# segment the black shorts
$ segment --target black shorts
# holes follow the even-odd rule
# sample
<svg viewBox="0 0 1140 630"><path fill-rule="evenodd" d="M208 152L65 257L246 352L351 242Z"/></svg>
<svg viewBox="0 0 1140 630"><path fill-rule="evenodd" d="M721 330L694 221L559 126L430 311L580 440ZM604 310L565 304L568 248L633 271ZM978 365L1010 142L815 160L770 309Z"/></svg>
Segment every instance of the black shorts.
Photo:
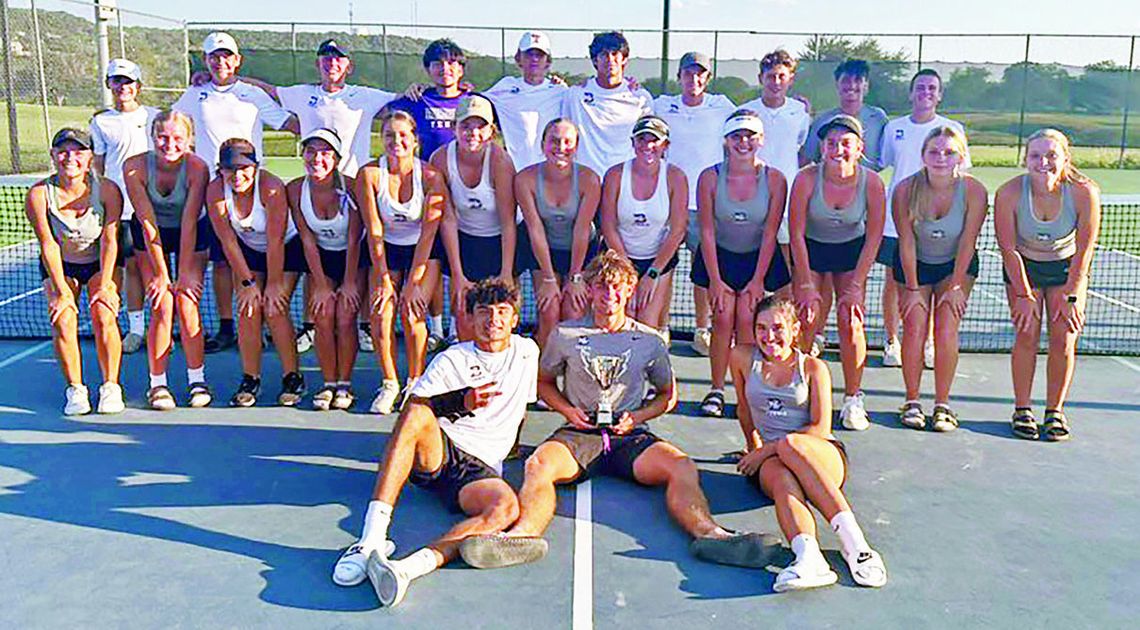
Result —
<svg viewBox="0 0 1140 630"><path fill-rule="evenodd" d="M645 275L654 262L655 258L643 259L629 258L636 269L638 274L639 279ZM665 266L660 272L662 275L671 272L677 266L679 259L679 255L675 253Z"/></svg>
<svg viewBox="0 0 1140 630"><path fill-rule="evenodd" d="M302 273L307 272L307 265L305 261L303 247L299 236L295 236L292 240L288 241L285 246L283 271L287 272ZM259 273L267 273L267 254L251 249L238 237L238 242L247 265L251 271Z"/></svg>
<svg viewBox="0 0 1140 630"><path fill-rule="evenodd" d="M716 247L718 268L722 280L735 291L742 291L754 275L758 262L759 250L742 254ZM791 278L781 252L777 246L764 279L764 289L772 293L791 283ZM697 286L708 289L711 282L702 254L699 249L694 255L690 276L691 281Z"/></svg>
<svg viewBox="0 0 1140 630"><path fill-rule="evenodd" d="M207 217L201 217L197 223L194 252L202 252L210 250L213 233ZM181 228L167 228L159 227L159 235L163 250L167 254L178 254L181 240ZM141 223L136 218L132 218L129 223L129 228L134 250L143 253L146 249L146 243Z"/></svg>
<svg viewBox="0 0 1140 630"><path fill-rule="evenodd" d="M849 462L847 453L844 442L832 437L829 442L835 446L839 453L843 464L843 477L840 484L840 490L844 487L847 479L849 478ZM747 477L750 482L763 492L760 482L760 474L758 470L755 474Z"/></svg>
<svg viewBox="0 0 1140 630"><path fill-rule="evenodd" d="M62 261L65 277L75 279L81 287L86 286L91 279L101 271L101 262L97 260L89 263L74 263ZM39 265L41 279L46 280L49 276L41 258Z"/></svg>
<svg viewBox="0 0 1140 630"><path fill-rule="evenodd" d="M809 238L805 239L809 258L809 268L815 273L839 273L853 271L856 267L865 242L865 237L861 236L850 241L839 243L828 243L816 241Z"/></svg>
<svg viewBox="0 0 1140 630"><path fill-rule="evenodd" d="M415 251L417 245L401 245L385 242L384 247L386 264L389 270L406 273L411 269ZM439 260L445 257L440 241L436 239L429 254L429 260ZM370 259L369 264L360 266L370 266Z"/></svg>
<svg viewBox="0 0 1140 630"><path fill-rule="evenodd" d="M550 248L549 253L554 271L561 276L567 276L570 272L572 254L571 250L556 249ZM536 272L541 268L528 238L526 255L516 256L516 273L520 273L525 270ZM588 243L582 266L583 270L600 251L600 242L595 239ZM520 249L520 253L524 250Z"/></svg>
<svg viewBox="0 0 1140 630"><path fill-rule="evenodd" d="M879 249L876 256L876 262L889 267L894 265L894 262L898 255L898 238L884 235L882 238Z"/></svg>
<svg viewBox="0 0 1140 630"><path fill-rule="evenodd" d="M597 474L621 477L634 481L634 463L641 454L656 443L662 440L646 429L637 429L624 436L609 435L609 449L606 453L605 439L599 430L585 430L564 426L555 431L547 440L563 444L570 452L580 467L580 475L576 480L580 481Z"/></svg>
<svg viewBox="0 0 1140 630"><path fill-rule="evenodd" d="M936 285L950 276L953 272L956 261L952 260L946 263L938 264L930 264L915 260L919 286L926 286ZM906 281L900 257L896 253L896 258L892 267L892 273L895 281L904 285ZM979 272L979 260L976 252L968 265L967 275L976 278Z"/></svg>
<svg viewBox="0 0 1140 630"><path fill-rule="evenodd" d="M1031 288L1043 288L1061 286L1067 283L1069 270L1072 257L1055 261L1036 261L1026 258L1023 254L1022 259ZM1003 281L1007 284L1011 283L1009 278L1003 267Z"/></svg>
<svg viewBox="0 0 1140 630"><path fill-rule="evenodd" d="M416 486L436 493L448 506L451 510L461 512L458 495L467 484L485 479L501 479L501 475L480 459L467 453L455 445L445 432L441 431L443 460L439 469L430 473L424 473L413 470L408 479Z"/></svg>
<svg viewBox="0 0 1140 630"><path fill-rule="evenodd" d="M347 250L326 250L318 246L318 252L320 257L321 265L324 274L337 288L343 283L346 270ZM359 255L357 269L366 269L364 262L368 257L367 250L361 250ZM306 258L305 273L311 273Z"/></svg>
<svg viewBox="0 0 1140 630"><path fill-rule="evenodd" d="M473 283L483 279L499 275L501 271L502 259L502 236L481 237L475 236L459 231L458 235L461 267L463 273L467 280ZM444 274L450 276L450 264L443 265Z"/></svg>

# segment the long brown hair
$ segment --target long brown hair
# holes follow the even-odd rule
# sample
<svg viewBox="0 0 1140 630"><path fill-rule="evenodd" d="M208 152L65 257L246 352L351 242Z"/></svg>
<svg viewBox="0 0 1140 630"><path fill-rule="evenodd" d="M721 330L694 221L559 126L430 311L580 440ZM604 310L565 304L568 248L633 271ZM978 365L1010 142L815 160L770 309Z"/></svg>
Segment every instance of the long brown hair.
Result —
<svg viewBox="0 0 1140 630"><path fill-rule="evenodd" d="M908 216L912 223L927 220L933 212L933 189L931 185L927 169L924 165L917 173L909 178L908 201ZM939 138L948 138L960 155L965 156L967 150L967 141L965 135L956 128L949 126L940 126L931 130L923 141L921 151L924 155L930 143ZM962 175L955 169L954 178L958 179Z"/></svg>

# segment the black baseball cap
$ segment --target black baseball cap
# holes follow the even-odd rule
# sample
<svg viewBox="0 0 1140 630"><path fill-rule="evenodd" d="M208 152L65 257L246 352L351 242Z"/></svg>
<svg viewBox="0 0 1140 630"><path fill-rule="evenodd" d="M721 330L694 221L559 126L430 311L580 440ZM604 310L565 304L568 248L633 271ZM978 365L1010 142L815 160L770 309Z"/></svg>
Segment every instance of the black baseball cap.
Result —
<svg viewBox="0 0 1140 630"><path fill-rule="evenodd" d="M648 133L661 140L668 140L670 131L668 124L662 119L656 116L650 115L646 115L637 120L631 132L631 137L636 137L644 133Z"/></svg>
<svg viewBox="0 0 1140 630"><path fill-rule="evenodd" d="M53 136L50 147L54 149L59 147L65 143L70 142L80 145L84 149L92 150L92 144L90 136L88 132L84 130L76 128L62 128Z"/></svg>
<svg viewBox="0 0 1140 630"><path fill-rule="evenodd" d="M254 166L258 165L258 161L255 149L252 144L244 140L236 140L224 142L219 151L219 157L218 161L220 169L235 170L247 166Z"/></svg>
<svg viewBox="0 0 1140 630"><path fill-rule="evenodd" d="M335 39L330 38L320 43L317 50L317 57L333 56L349 58L350 56L348 47L340 43Z"/></svg>

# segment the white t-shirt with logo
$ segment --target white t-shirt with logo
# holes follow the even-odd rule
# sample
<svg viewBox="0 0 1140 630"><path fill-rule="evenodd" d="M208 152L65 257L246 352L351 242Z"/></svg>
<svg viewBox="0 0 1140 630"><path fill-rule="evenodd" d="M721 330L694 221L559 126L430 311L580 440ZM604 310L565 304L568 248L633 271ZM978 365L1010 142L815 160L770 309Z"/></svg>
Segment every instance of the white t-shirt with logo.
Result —
<svg viewBox="0 0 1140 630"><path fill-rule="evenodd" d="M681 95L661 95L653 101L654 113L667 122L670 128L670 145L668 153L668 161L685 171L689 186L688 209L695 210L697 206L697 182L704 169L724 160L722 128L725 121L736 108L729 98L720 94L705 94L700 105L686 106Z"/></svg>
<svg viewBox="0 0 1140 630"><path fill-rule="evenodd" d="M340 138L345 150L339 166L343 174L355 177L360 167L371 160L371 140L372 120L383 107L396 98L396 94L369 87L357 85L347 85L337 92L330 93L317 84L301 84L277 88L277 95L283 108L297 115L302 138L316 129L327 128L334 130Z"/></svg>
<svg viewBox="0 0 1140 630"><path fill-rule="evenodd" d="M887 215L883 236L897 237L897 229L894 223L891 202L896 184L922 169L922 145L926 137L934 128L944 126L952 127L965 134L964 126L939 114L926 123L914 123L909 115L890 120L883 131L880 155L883 168L892 167L893 171L887 193ZM962 168L967 169L972 165L968 151L963 158Z"/></svg>
<svg viewBox="0 0 1140 630"><path fill-rule="evenodd" d="M548 79L537 85L528 84L520 77L508 76L503 78L483 94L494 104L507 150L517 171L544 160L542 149L542 133L548 123L561 115L562 101L568 89L565 85L554 84Z"/></svg>
<svg viewBox="0 0 1140 630"><path fill-rule="evenodd" d="M241 138L251 142L257 152L259 160L263 158L262 145L262 126L267 125L275 129L283 128L290 114L261 89L245 82L238 81L225 86L218 86L212 83L188 88L173 106L174 110L183 112L193 119L195 130L195 154L206 162L212 174L217 167L219 146L225 141L232 138Z"/></svg>
<svg viewBox="0 0 1140 630"><path fill-rule="evenodd" d="M435 357L411 390L410 395L426 398L467 387L475 387L488 383L498 383L500 393L486 406L474 411L473 415L453 420L438 418L440 428L459 449L478 458L499 472L518 435L519 428L525 417L527 403L537 401L537 380L539 349L534 340L512 334L509 347L504 351L492 353L478 349L472 340L450 346Z"/></svg>
<svg viewBox="0 0 1140 630"><path fill-rule="evenodd" d="M764 162L776 168L786 177L790 199L791 186L799 170L799 153L807 138L811 123L811 118L804 103L788 97L780 107L770 108L764 104L761 97L744 104L740 108L754 110L761 118L765 132L765 139L759 154ZM785 205L785 212L777 235L779 243L786 244L789 240L787 223L788 217Z"/></svg>
<svg viewBox="0 0 1140 630"><path fill-rule="evenodd" d="M104 157L104 176L115 182L123 193L122 220L130 219L135 212L125 191L123 165L128 158L147 152L153 145L150 132L151 124L159 110L149 106L142 106L132 112L126 113L113 109L107 109L96 114L90 124L90 131L93 153Z"/></svg>
<svg viewBox="0 0 1140 630"><path fill-rule="evenodd" d="M608 89L600 87L595 78L591 78L585 86L572 86L566 91L562 106L562 115L568 118L578 127L579 137L577 160L603 177L609 167L633 158L633 152L630 134L634 124L641 116L653 113L651 95L645 89L631 90L624 82L617 87Z"/></svg>

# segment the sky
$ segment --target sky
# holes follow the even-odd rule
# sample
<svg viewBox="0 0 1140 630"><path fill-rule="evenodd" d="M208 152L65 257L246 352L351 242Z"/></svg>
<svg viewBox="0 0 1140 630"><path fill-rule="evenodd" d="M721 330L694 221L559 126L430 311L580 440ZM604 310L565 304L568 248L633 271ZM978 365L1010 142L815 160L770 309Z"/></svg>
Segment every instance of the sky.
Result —
<svg viewBox="0 0 1140 630"><path fill-rule="evenodd" d="M909 33L1091 33L1140 35L1140 13L1134 0L1041 0L954 0L952 13L938 3L921 3L916 0L861 0L848 12L836 10L844 5L833 0L671 0L672 29L720 29L766 31ZM354 0L354 22L502 26L521 29L533 26L593 29L660 29L664 0L578 0L555 2L547 0ZM263 20L313 22L348 22L349 0L246 0L202 0L174 5L168 0L120 0L120 7L197 21L250 21ZM923 59L1007 63L1019 60L1024 53L1024 37L994 38L928 38L924 43ZM1040 38L1030 47L1033 59L1080 65L1106 59L1128 63L1129 40L1065 40ZM784 46L794 51L802 46L803 37L770 37L735 35L721 37L719 53L726 56L757 58L756 49ZM500 46L498 34L457 30L441 31L419 28L415 35L431 37L450 34L462 45L495 53ZM674 38L672 57L689 48L712 48L712 35ZM587 35L553 34L556 57L561 43L573 50L584 50ZM906 49L914 57L917 39L880 37L888 49ZM630 37L636 56L639 49L660 49L657 36Z"/></svg>

